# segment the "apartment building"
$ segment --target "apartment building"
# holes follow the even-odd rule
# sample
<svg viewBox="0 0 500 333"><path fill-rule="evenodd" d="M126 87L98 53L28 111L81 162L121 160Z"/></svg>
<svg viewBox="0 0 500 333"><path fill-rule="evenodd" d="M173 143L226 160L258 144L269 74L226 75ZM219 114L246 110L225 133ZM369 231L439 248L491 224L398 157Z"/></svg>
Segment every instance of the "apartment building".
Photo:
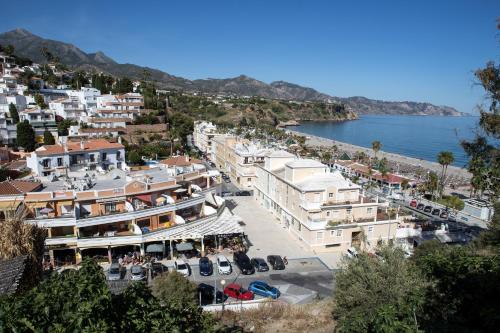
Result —
<svg viewBox="0 0 500 333"><path fill-rule="evenodd" d="M10 104L15 105L17 110L20 111L24 110L26 107L26 97L21 95L0 94L0 140L4 143L14 143L17 137L17 130L16 125L13 121L10 114Z"/></svg>
<svg viewBox="0 0 500 333"><path fill-rule="evenodd" d="M27 159L27 167L31 169L33 174L37 176L50 177L55 176L66 175L68 171L89 171L93 170L104 171L112 169L125 169L125 150L123 144L109 142L104 139L93 139L93 140L73 142L68 142L52 145L45 145L36 149Z"/></svg>
<svg viewBox="0 0 500 333"><path fill-rule="evenodd" d="M263 163L264 157L268 152L268 150L255 143L249 141L235 136L219 136L212 139L212 160L218 168L223 170L239 185L243 187L252 187L256 179L256 172L255 165Z"/></svg>
<svg viewBox="0 0 500 333"><path fill-rule="evenodd" d="M74 120L78 122L86 122L87 118L87 113L85 105L81 103L77 98L67 97L69 98L60 98L49 102L49 109L53 111L56 115L66 119Z"/></svg>
<svg viewBox="0 0 500 333"><path fill-rule="evenodd" d="M202 121L195 121L194 123L193 138L193 142L195 146L211 160L213 156L212 145L212 140L216 137L223 135L217 132L217 127L210 122Z"/></svg>
<svg viewBox="0 0 500 333"><path fill-rule="evenodd" d="M71 99L76 100L80 103L84 105L85 109L95 109L97 106L97 97L101 95L101 93L98 89L89 87L83 87L79 90L67 90L66 93Z"/></svg>
<svg viewBox="0 0 500 333"><path fill-rule="evenodd" d="M374 248L380 240L385 242L394 237L398 224L398 216L389 216L386 205L379 202L378 198L372 198L364 195L360 187L342 176L339 172L331 172L327 166L317 161L308 159L299 159L285 151L274 151L266 154L263 164L255 164L257 178L255 184L255 198L260 204L271 212L289 232L312 249L319 252L343 252L352 246L368 249Z"/></svg>
<svg viewBox="0 0 500 333"><path fill-rule="evenodd" d="M144 108L144 101L143 96L139 93L125 93L127 94L115 95L109 94L96 97L97 107L98 110L134 110L138 111Z"/></svg>
<svg viewBox="0 0 500 333"><path fill-rule="evenodd" d="M172 256L177 244L189 239L195 239L200 242L203 253L205 237L241 233L240 219L225 208L224 200L215 194L220 191L220 177L213 171L206 170L202 164L192 163L188 165L182 163L184 167L163 165L162 167L136 171L112 170L104 174L93 172L72 172L69 177L61 177L48 181L43 179L39 182L24 182L22 191L0 183L0 212L27 211L26 223L36 224L47 229L49 234L44 244L54 265L79 262L83 256L101 256L110 260L114 256L139 250L143 256L151 244L165 254Z"/></svg>
<svg viewBox="0 0 500 333"><path fill-rule="evenodd" d="M20 121L28 121L32 127L35 133L36 141L41 144L43 141L44 132L47 130L57 139L58 137L58 133L54 110L42 109L38 107L33 107L20 112L19 114Z"/></svg>

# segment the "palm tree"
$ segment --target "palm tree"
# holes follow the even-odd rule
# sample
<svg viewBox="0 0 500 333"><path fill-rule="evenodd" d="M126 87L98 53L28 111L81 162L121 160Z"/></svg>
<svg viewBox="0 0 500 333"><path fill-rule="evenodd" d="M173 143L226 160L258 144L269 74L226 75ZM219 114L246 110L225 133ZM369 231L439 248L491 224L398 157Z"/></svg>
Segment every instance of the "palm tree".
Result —
<svg viewBox="0 0 500 333"><path fill-rule="evenodd" d="M374 151L375 159L377 159L377 156L378 150L379 152L382 146L381 142L377 140L372 142L372 150Z"/></svg>
<svg viewBox="0 0 500 333"><path fill-rule="evenodd" d="M442 197L444 190L445 181L447 169L448 166L454 162L454 157L452 152L446 151L441 151L437 156L437 160L440 165L442 166L439 193L440 193L440 197Z"/></svg>

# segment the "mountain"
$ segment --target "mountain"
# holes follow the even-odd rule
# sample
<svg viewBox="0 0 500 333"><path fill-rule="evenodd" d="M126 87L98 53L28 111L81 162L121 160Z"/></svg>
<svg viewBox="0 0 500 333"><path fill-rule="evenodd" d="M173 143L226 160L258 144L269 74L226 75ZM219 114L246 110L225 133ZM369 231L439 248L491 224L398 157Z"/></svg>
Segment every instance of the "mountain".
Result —
<svg viewBox="0 0 500 333"><path fill-rule="evenodd" d="M47 61L42 54L41 49L46 48L64 64L79 69L102 71L115 76L125 76L135 79L142 79L145 70L149 71L151 81L155 82L161 88L212 93L233 94L243 96L259 96L264 98L303 101L341 101L354 111L360 114L422 115L437 115L456 116L464 114L451 107L445 106L436 106L429 103L407 102L393 102L374 100L363 97L353 97L343 98L335 97L319 92L314 89L282 81L277 81L269 84L244 75L233 78L221 79L206 79L190 80L175 76L156 69L130 64L119 64L102 52L87 53L72 44L42 38L24 29L17 29L0 34L0 45L13 45L17 55L31 59L39 64Z"/></svg>

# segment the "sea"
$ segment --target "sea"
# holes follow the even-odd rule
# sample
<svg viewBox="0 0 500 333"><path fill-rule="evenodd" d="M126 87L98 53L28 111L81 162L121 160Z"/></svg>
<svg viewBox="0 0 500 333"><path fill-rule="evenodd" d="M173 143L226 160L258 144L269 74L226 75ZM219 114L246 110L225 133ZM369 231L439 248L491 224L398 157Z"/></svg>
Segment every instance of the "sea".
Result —
<svg viewBox="0 0 500 333"><path fill-rule="evenodd" d="M436 162L438 153L442 151L451 151L455 159L454 166L465 167L468 160L467 156L460 145L461 140L470 140L474 138L478 130L479 117L475 116L457 117L433 116L368 115L363 115L357 120L341 122L303 122L298 126L290 129L307 134L370 148L373 141L377 140L381 142L382 146L381 150L384 151L426 160Z"/></svg>

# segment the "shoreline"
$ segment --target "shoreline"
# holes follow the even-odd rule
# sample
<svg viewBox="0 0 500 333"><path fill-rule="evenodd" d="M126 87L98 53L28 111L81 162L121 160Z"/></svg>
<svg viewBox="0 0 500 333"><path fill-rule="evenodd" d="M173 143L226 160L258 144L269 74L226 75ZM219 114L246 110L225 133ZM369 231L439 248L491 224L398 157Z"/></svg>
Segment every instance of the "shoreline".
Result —
<svg viewBox="0 0 500 333"><path fill-rule="evenodd" d="M400 169L400 174L414 174L417 169L421 169L433 171L439 175L441 171L441 166L439 163L388 152L380 150L377 154L379 158L385 157L390 162L396 163ZM306 145L312 147L330 147L334 145L337 146L339 151L346 152L351 156L355 153L361 151L373 158L374 154L372 149L318 136L308 134L286 128L286 130L296 135L306 137ZM447 178L452 178L452 182L462 183L465 182L470 182L471 174L466 169L450 165L447 171Z"/></svg>

